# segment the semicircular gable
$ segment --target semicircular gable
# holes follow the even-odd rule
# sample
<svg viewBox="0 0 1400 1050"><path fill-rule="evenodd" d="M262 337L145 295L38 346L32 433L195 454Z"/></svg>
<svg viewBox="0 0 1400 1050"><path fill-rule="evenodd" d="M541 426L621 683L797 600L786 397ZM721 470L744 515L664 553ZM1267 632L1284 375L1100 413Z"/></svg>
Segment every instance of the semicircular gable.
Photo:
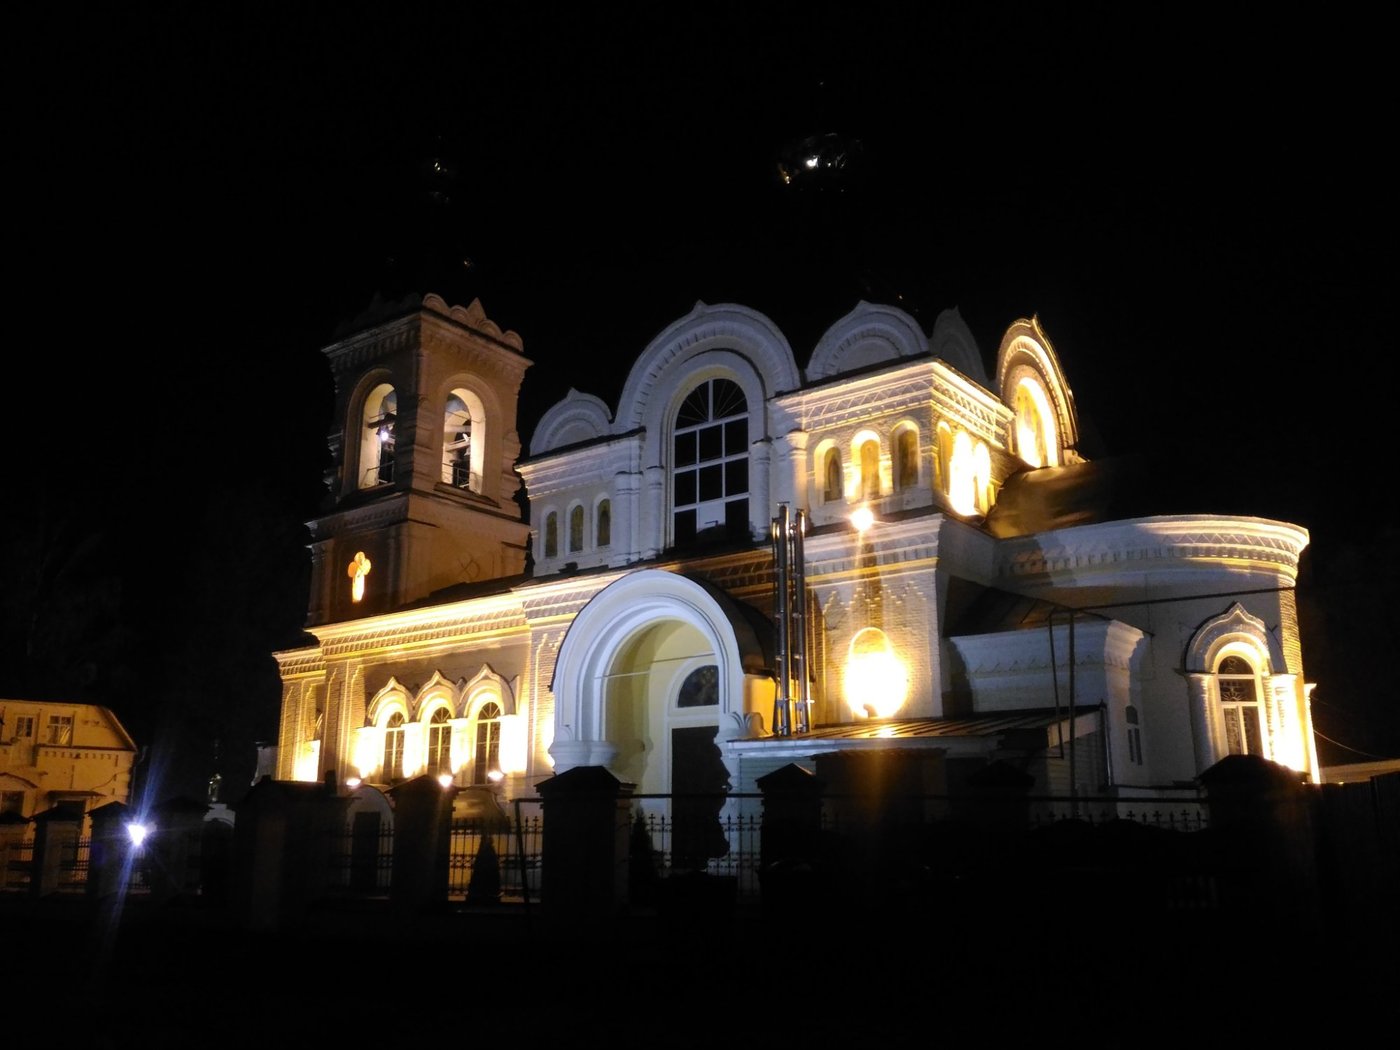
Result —
<svg viewBox="0 0 1400 1050"><path fill-rule="evenodd" d="M760 404L775 394L798 389L802 381L786 338L768 318L749 308L733 304L708 305L698 302L690 314L667 327L654 339L635 362L624 385L612 430L624 434L643 425L660 410L653 403L658 392L663 399L671 396L703 354L718 350L732 351L761 392ZM758 410L758 404L750 406L750 411Z"/></svg>
<svg viewBox="0 0 1400 1050"><path fill-rule="evenodd" d="M1053 409L1062 449L1076 447L1079 439L1076 411L1071 390L1065 379L1057 354L1037 318L1015 320L1008 328L1000 343L997 360L996 389L1003 403L1009 406L1013 404L1015 387L1023 375L1032 372L1038 377Z"/></svg>
<svg viewBox="0 0 1400 1050"><path fill-rule="evenodd" d="M570 388L564 398L551 407L544 413L531 436L528 447L530 455L537 455L562 447L595 439L609 434L611 414L606 404L598 397Z"/></svg>
<svg viewBox="0 0 1400 1050"><path fill-rule="evenodd" d="M989 388L989 380L982 354L971 331L957 308L948 308L941 312L935 322L929 340L929 346L935 356L984 388Z"/></svg>
<svg viewBox="0 0 1400 1050"><path fill-rule="evenodd" d="M871 303L861 300L853 310L830 327L818 342L806 370L807 379L812 382L870 366L925 354L929 351L928 341L912 317L897 308Z"/></svg>
<svg viewBox="0 0 1400 1050"><path fill-rule="evenodd" d="M719 715L723 736L743 730L743 675L761 673L772 664L772 651L765 649L760 617L715 586L690 576L657 569L643 569L628 574L597 593L575 616L560 645L550 689L556 699L554 751L574 753L589 742L603 739L604 723L602 683L615 655L635 632L669 619L690 625L710 644L721 684Z"/></svg>

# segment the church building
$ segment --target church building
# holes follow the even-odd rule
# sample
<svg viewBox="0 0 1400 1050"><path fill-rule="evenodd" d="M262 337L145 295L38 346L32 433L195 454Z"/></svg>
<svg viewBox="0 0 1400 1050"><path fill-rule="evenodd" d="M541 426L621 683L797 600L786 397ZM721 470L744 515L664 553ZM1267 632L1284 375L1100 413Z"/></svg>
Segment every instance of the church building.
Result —
<svg viewBox="0 0 1400 1050"><path fill-rule="evenodd" d="M1159 512L1115 502L1116 467L1087 458L1073 393L1050 338L1036 318L1013 320L986 359L957 310L944 310L928 332L900 308L861 302L810 347L794 347L768 317L742 305L700 303L632 352L617 405L575 389L536 420L517 420L517 399L529 362L520 336L493 323L478 300L461 307L429 294L324 349L336 388L326 508L311 525L312 578L305 647L276 653L284 686L275 778L388 787L426 773L463 788L485 786L505 801L534 798L542 780L579 766L604 767L639 795L753 794L758 778L793 763L848 788L869 754L898 752L928 796L956 795L980 769L1003 762L1033 778L1035 794L1103 799L1190 796L1198 775L1230 753L1256 754L1320 781L1293 591L1307 530L1267 518ZM578 358L578 381L613 363Z"/></svg>

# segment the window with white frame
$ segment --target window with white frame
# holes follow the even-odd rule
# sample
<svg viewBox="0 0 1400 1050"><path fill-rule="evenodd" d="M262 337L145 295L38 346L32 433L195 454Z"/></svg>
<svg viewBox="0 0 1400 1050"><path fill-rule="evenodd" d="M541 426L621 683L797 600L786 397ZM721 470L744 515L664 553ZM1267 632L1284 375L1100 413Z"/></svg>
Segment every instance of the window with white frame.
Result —
<svg viewBox="0 0 1400 1050"><path fill-rule="evenodd" d="M738 384L724 377L704 381L688 394L677 411L672 437L672 484L673 542L678 546L685 546L706 530L717 529L732 537L749 535L749 422L746 396Z"/></svg>
<svg viewBox="0 0 1400 1050"><path fill-rule="evenodd" d="M382 773L383 780L390 783L397 782L403 778L404 733L404 715L400 712L393 712L385 722Z"/></svg>
<svg viewBox="0 0 1400 1050"><path fill-rule="evenodd" d="M450 746L451 738L450 713L446 707L437 707L429 718L427 746L428 750L427 772L434 774L451 773L451 759Z"/></svg>
<svg viewBox="0 0 1400 1050"><path fill-rule="evenodd" d="M1222 716L1224 720L1226 741L1229 754L1244 754L1264 756L1260 695L1261 691L1256 669L1240 655L1228 654L1219 662L1216 671Z"/></svg>
<svg viewBox="0 0 1400 1050"><path fill-rule="evenodd" d="M475 760L473 766L473 783L479 785L491 782L493 773L501 774L500 753L500 721L502 712L500 706L494 702L486 702L478 711L475 722Z"/></svg>
<svg viewBox="0 0 1400 1050"><path fill-rule="evenodd" d="M71 745L73 737L73 730L74 720L72 714L55 714L48 717L46 731L46 743L54 745Z"/></svg>

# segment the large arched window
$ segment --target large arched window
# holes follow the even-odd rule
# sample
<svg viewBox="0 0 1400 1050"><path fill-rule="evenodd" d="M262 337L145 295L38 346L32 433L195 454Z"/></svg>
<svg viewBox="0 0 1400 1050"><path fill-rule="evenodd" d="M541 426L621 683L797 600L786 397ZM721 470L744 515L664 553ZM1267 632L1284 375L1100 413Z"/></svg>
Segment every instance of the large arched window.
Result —
<svg viewBox="0 0 1400 1050"><path fill-rule="evenodd" d="M365 400L362 415L358 464L359 469L358 488L365 489L393 483L396 440L397 401L394 389L390 384L382 383L372 389Z"/></svg>
<svg viewBox="0 0 1400 1050"><path fill-rule="evenodd" d="M1058 465L1060 449L1054 411L1043 385L1035 378L1024 376L1017 383L1013 397L1013 404L1016 452L1020 458L1033 468Z"/></svg>
<svg viewBox="0 0 1400 1050"><path fill-rule="evenodd" d="M749 535L748 475L749 429L747 402L742 389L734 381L718 377L699 384L683 401L676 414L672 445L673 542L683 547L705 531L713 528L733 537Z"/></svg>
<svg viewBox="0 0 1400 1050"><path fill-rule="evenodd" d="M474 784L487 784L501 775L500 746L501 707L494 702L486 702L478 711L475 722L475 751L472 778Z"/></svg>
<svg viewBox="0 0 1400 1050"><path fill-rule="evenodd" d="M428 728L428 740L427 772L434 774L451 773L451 727L449 722L450 712L446 707L437 707L430 717Z"/></svg>
<svg viewBox="0 0 1400 1050"><path fill-rule="evenodd" d="M479 493L482 489L484 441L484 408L479 397L467 389L456 389L447 398L444 419L442 481L455 487Z"/></svg>
<svg viewBox="0 0 1400 1050"><path fill-rule="evenodd" d="M385 724L384 735L384 747L382 769L382 780L391 783L401 780L403 776L404 730L404 715L398 711L390 715Z"/></svg>
<svg viewBox="0 0 1400 1050"><path fill-rule="evenodd" d="M1241 656L1229 653L1220 661L1216 670L1221 709L1224 721L1228 754L1246 754L1264 756L1259 680L1255 668Z"/></svg>

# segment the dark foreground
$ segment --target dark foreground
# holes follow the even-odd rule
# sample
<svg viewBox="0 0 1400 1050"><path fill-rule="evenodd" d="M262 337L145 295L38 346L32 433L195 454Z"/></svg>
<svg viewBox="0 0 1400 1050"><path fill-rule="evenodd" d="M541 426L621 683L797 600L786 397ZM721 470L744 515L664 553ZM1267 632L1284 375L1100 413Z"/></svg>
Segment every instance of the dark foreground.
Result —
<svg viewBox="0 0 1400 1050"><path fill-rule="evenodd" d="M1240 1038L1287 1047L1396 1032L1389 1012L1398 974L1395 941L1337 946L1219 928L1206 916L1166 928L1136 926L1132 915L970 913L953 906L909 915L828 903L794 912L656 911L601 923L563 923L517 905L409 916L383 911L321 911L277 930L254 930L196 902L133 900L119 909L76 899L0 899L0 941L9 1002L1 1046L105 1050L144 1048L414 1047L556 1045L627 1047L818 1047L972 1039L987 1047L1033 1038L1088 1047L1180 1046Z"/></svg>

